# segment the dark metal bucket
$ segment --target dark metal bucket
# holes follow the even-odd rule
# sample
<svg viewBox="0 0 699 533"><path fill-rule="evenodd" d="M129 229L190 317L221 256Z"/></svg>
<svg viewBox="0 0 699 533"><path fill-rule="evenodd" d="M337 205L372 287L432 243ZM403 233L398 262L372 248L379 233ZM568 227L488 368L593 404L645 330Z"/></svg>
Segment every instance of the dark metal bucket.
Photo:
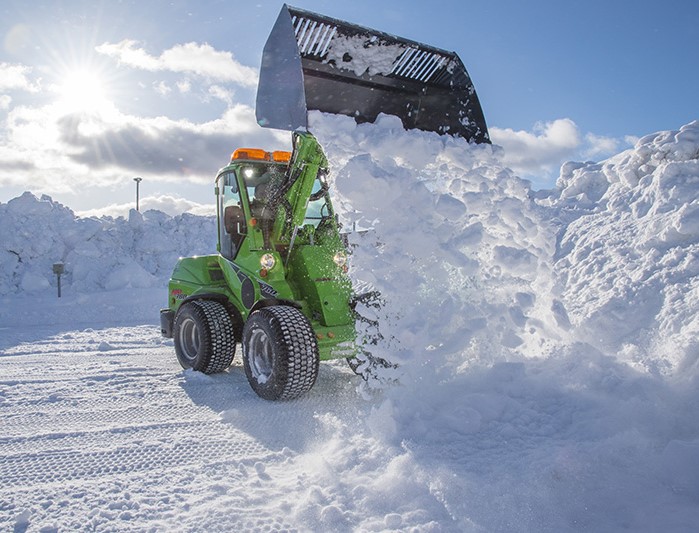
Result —
<svg viewBox="0 0 699 533"><path fill-rule="evenodd" d="M288 130L308 130L307 111L312 110L351 116L359 122L374 122L380 112L399 117L406 129L417 129L462 137L476 143L490 143L484 116L475 89L465 68L457 54L296 8L284 5L264 48L256 104L256 116L260 126Z"/></svg>

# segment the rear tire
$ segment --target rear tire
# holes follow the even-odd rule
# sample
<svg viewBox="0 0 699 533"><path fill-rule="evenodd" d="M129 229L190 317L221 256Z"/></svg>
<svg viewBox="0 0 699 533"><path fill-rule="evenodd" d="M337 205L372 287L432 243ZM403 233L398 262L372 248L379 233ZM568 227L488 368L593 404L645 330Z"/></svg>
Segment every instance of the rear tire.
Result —
<svg viewBox="0 0 699 533"><path fill-rule="evenodd" d="M255 392L265 400L290 400L296 398L311 389L315 382L319 371L319 352L316 338L309 321L298 309L286 306L271 306L258 310L250 315L244 327L242 346L244 368L248 381Z"/></svg>
<svg viewBox="0 0 699 533"><path fill-rule="evenodd" d="M196 300L185 303L178 311L174 321L173 334L176 355L181 366L186 369L190 368L208 374L222 372L230 366L233 360L235 352L235 343L233 323L229 314L223 305L215 301L207 300Z"/></svg>

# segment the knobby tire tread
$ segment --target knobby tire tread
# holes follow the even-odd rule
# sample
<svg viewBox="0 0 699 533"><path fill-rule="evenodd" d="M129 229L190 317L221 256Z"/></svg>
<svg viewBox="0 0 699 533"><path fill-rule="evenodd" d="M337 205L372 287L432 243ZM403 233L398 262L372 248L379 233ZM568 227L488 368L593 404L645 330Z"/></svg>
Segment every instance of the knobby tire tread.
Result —
<svg viewBox="0 0 699 533"><path fill-rule="evenodd" d="M275 353L280 359L278 367L279 373L274 377L275 383L283 385L277 394L269 395L260 392L251 380L251 384L257 393L266 399L281 400L293 400L311 389L316 381L319 369L319 353L315 334L309 321L301 312L294 308L286 306L270 306L256 312L254 321L265 321L272 331Z"/></svg>

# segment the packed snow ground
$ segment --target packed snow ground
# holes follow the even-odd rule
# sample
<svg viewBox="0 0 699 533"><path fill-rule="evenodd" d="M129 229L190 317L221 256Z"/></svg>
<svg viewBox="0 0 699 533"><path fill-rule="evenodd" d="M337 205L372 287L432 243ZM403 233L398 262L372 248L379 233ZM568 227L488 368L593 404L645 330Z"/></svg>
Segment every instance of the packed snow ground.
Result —
<svg viewBox="0 0 699 533"><path fill-rule="evenodd" d="M160 339L157 322L166 280L177 256L213 251L215 232L212 218L133 211L128 219L79 219L65 206L27 194L0 206L0 500L0 530L31 531L96 530L161 531L694 531L699 521L699 347L697 343L699 215L699 123L642 138L633 149L601 163L566 164L556 190L536 192L500 163L500 149L403 129L393 117L382 117L377 124L357 126L349 118L314 115L311 123L331 162L336 205L346 227L373 228L353 235L352 272L358 288L380 290L384 304L378 312L383 338L371 352L399 365L366 383L340 362L324 363L317 386L301 400L282 404L260 401L246 383L239 354L229 372L210 377L178 368L171 341ZM63 298L57 299L51 264L64 261Z"/></svg>

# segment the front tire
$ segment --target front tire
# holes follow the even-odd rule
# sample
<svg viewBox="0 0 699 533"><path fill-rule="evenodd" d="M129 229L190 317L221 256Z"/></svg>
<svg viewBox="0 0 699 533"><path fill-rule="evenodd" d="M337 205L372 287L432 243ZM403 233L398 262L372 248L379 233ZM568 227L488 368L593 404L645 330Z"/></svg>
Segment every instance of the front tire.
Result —
<svg viewBox="0 0 699 533"><path fill-rule="evenodd" d="M235 352L235 339L233 322L225 307L218 302L209 300L195 300L186 303L179 309L175 318L173 333L176 354L179 362L184 369L190 368L208 374L222 372L230 366L233 360Z"/></svg>
<svg viewBox="0 0 699 533"><path fill-rule="evenodd" d="M285 306L270 306L252 313L244 326L242 348L244 368L248 381L255 392L265 400L290 400L296 398L311 389L315 382L319 371L319 351L315 335L308 319L296 308Z"/></svg>

